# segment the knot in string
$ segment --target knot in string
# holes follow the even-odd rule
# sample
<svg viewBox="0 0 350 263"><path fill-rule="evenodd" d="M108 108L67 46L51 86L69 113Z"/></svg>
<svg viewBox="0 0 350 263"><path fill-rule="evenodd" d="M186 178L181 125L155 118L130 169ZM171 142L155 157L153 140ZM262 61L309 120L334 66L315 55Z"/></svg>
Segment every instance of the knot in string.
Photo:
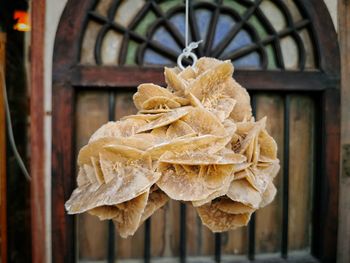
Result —
<svg viewBox="0 0 350 263"><path fill-rule="evenodd" d="M203 40L199 40L201 41L193 42L192 42L183 49L182 53L178 56L177 63L180 69L182 70L185 68L182 63L183 58L186 58L191 57L192 59L192 67L195 66L197 59L198 59L196 55L191 51L195 49L196 49Z"/></svg>

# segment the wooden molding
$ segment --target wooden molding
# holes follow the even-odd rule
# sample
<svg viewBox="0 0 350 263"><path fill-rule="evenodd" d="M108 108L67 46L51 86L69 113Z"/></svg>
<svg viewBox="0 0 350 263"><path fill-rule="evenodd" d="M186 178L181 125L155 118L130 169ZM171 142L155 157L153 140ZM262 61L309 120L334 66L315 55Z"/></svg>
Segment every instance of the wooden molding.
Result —
<svg viewBox="0 0 350 263"><path fill-rule="evenodd" d="M31 209L32 231L32 262L41 263L46 262L46 233L45 220L46 216L45 205L45 198L44 149L44 127L43 123L44 119L44 44L45 22L45 0L32 1L32 28L35 29L31 31L31 62L30 73L31 77L30 84L31 88L30 101L31 125L30 126L31 142L30 146L31 158L30 173L32 177L31 186Z"/></svg>

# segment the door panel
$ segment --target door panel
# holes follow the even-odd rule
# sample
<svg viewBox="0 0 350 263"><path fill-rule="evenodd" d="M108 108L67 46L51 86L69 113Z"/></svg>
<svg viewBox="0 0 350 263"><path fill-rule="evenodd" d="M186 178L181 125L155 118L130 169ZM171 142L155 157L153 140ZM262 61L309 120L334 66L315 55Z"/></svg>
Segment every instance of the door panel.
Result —
<svg viewBox="0 0 350 263"><path fill-rule="evenodd" d="M275 180L278 192L274 202L256 213L255 218L256 229L255 234L256 238L255 247L257 254L281 252L282 234L283 230L282 223L283 204L285 196L283 192L283 180L289 179L289 200L288 249L292 251L310 249L310 229L312 204L312 185L314 170L314 146L315 105L311 96L305 95L280 95L269 93L252 93L252 103L255 108L257 120L268 115L267 129L277 142L279 149L278 153L281 163L281 169ZM188 256L194 257L207 256L213 257L215 252L215 236L201 222L192 206L186 205L186 216L185 225L181 226L180 219L181 215L179 202L170 201L168 205L154 214L150 221L150 238L151 256L155 258L164 257L178 257L181 245L181 230L186 236L186 241L184 245ZM85 145L93 132L110 119L111 115L110 108L116 120L137 112L132 99L135 90L119 92L97 91L79 92L77 96L76 109L76 152ZM80 260L103 260L107 258L108 222L100 221L96 218L87 214L78 216L78 230L79 256ZM145 239L145 227L143 224L134 236L126 239L120 238L116 231L115 250L118 259L142 259L144 255ZM247 252L249 243L248 236L248 226L221 234L222 250L223 257L232 258L233 255L244 256ZM283 176L284 135L284 118L286 103L289 103L289 177Z"/></svg>

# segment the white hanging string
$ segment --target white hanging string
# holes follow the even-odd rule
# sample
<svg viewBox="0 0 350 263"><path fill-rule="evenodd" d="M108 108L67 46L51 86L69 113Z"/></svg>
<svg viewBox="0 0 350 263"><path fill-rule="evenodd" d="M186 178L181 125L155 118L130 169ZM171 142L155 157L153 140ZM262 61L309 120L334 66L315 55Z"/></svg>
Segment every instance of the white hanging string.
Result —
<svg viewBox="0 0 350 263"><path fill-rule="evenodd" d="M31 181L31 177L28 172L22 159L17 149L13 133L12 124L7 94L6 88L6 84L4 71L2 68L0 71L3 90L3 94L5 106L6 116L8 134L9 142L14 154L16 160L25 177L28 181Z"/></svg>
<svg viewBox="0 0 350 263"><path fill-rule="evenodd" d="M192 67L195 66L197 59L198 59L195 53L192 52L192 50L196 49L203 40L197 41L199 42L190 42L192 43L188 44L189 31L188 26L189 28L189 0L186 0L185 13L185 47L180 55L178 56L177 63L179 67L179 68L183 70L185 68L182 63L183 58L186 58L191 57L192 61Z"/></svg>

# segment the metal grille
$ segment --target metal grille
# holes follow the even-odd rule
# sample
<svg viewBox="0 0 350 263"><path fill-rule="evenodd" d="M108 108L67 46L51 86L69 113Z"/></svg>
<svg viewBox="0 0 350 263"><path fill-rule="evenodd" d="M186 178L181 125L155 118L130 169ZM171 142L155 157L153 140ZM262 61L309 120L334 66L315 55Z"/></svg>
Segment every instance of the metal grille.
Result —
<svg viewBox="0 0 350 263"><path fill-rule="evenodd" d="M309 252L302 253L298 255L288 255L288 245L289 191L289 151L290 136L289 132L290 128L290 93L283 94L284 107L283 116L284 128L283 132L284 142L283 153L284 157L283 170L283 188L278 190L282 192L282 221L280 222L282 226L280 249L280 253L272 256L272 259L266 258L261 262L282 262L291 258L301 260L298 262L319 262L315 258L311 256ZM239 256L230 258L235 262L244 262L253 261L260 262L261 259L256 257L256 243L255 230L256 226L255 221L255 214L254 212L247 227L248 235L247 253L245 261ZM186 251L187 238L186 223L186 205L181 202L180 209L180 218L179 261L182 263L188 262L188 257ZM114 263L118 257L115 250L115 227L111 219L108 225L108 245L107 249L108 263ZM144 262L147 263L151 262L151 223L152 217L145 221L144 246ZM215 232L214 253L212 260L218 263L223 262L227 261L222 259L222 234ZM109 121L115 121L115 109L116 103L115 99L116 91L109 91L108 116ZM256 99L258 94L251 91L251 102L254 116L256 116L257 108ZM319 120L315 119L316 131L320 125ZM316 144L317 137L313 140ZM314 183L318 183L316 179ZM193 262L192 258L189 262Z"/></svg>

